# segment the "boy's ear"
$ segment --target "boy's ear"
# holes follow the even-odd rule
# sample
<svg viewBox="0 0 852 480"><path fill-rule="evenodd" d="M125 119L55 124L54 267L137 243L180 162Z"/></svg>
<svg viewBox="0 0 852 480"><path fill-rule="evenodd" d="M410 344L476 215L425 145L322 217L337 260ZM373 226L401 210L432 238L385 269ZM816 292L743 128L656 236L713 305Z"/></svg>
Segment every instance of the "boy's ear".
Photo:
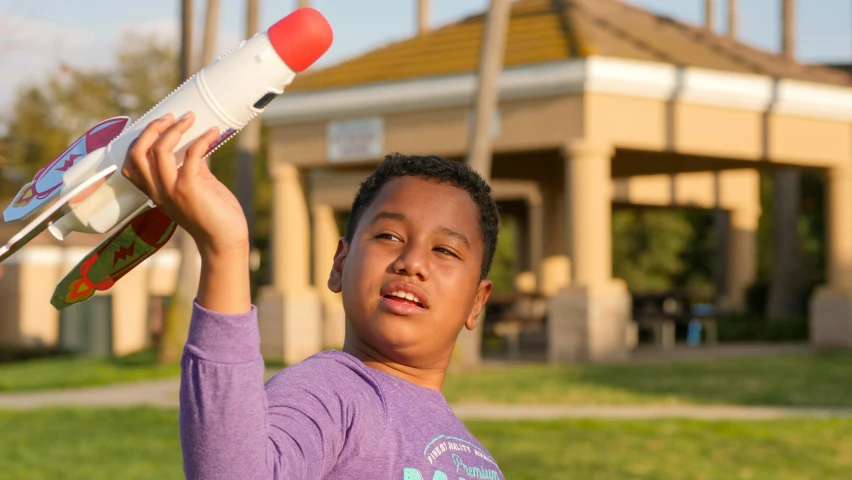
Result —
<svg viewBox="0 0 852 480"><path fill-rule="evenodd" d="M492 291L493 284L490 280L484 279L480 281L480 282L474 304L469 317L465 323L465 327L469 330L472 330L476 327L478 318Z"/></svg>
<svg viewBox="0 0 852 480"><path fill-rule="evenodd" d="M335 293L340 293L342 290L342 277L345 260L348 253L348 244L345 239L345 237L341 237L338 242L337 249L335 253L332 268L330 272L327 284L330 290Z"/></svg>

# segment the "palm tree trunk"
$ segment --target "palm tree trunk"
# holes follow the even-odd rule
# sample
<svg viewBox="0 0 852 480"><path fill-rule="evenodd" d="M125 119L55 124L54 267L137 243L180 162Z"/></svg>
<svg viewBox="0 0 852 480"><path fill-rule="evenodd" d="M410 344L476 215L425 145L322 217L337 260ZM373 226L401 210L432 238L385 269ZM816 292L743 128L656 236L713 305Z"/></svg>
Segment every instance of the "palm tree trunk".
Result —
<svg viewBox="0 0 852 480"><path fill-rule="evenodd" d="M254 180L256 159L260 148L261 139L262 119L259 117L248 123L236 138L237 146L237 174L236 195L245 214L248 226L250 245L254 247L255 204L254 199L255 184ZM259 0L246 0L246 38L250 38L258 32L259 26ZM255 292L254 287L251 292Z"/></svg>
<svg viewBox="0 0 852 480"><path fill-rule="evenodd" d="M492 132L493 120L499 101L499 77L502 69L506 38L511 9L511 0L491 0L485 23L481 46L478 86L473 124L469 130L467 160L468 164L482 175L486 182L490 180L492 157ZM470 331L463 329L457 340L452 362L462 367L476 367L481 361L481 351L482 325L485 317L483 308L475 329Z"/></svg>
<svg viewBox="0 0 852 480"><path fill-rule="evenodd" d="M418 35L420 35L427 32L430 28L431 19L430 18L430 0L417 0L417 31Z"/></svg>
<svg viewBox="0 0 852 480"><path fill-rule="evenodd" d="M207 0L205 23L204 40L202 46L202 65L206 66L214 61L217 44L219 18L220 14L220 0Z"/></svg>
<svg viewBox="0 0 852 480"><path fill-rule="evenodd" d="M792 167L783 167L773 173L773 258L770 290L767 308L767 315L769 319L804 313L803 291L805 286L802 280L801 249L797 226L801 206L800 185L801 179L799 169ZM782 28L781 37L782 55L790 59L795 58L794 37L794 0L782 0Z"/></svg>
<svg viewBox="0 0 852 480"><path fill-rule="evenodd" d="M499 78L502 67L505 48L506 36L511 10L511 0L491 0L485 23L481 47L478 83L474 120L468 146L468 163L484 177L486 181L490 179L492 156L492 132L493 118L499 102Z"/></svg>
<svg viewBox="0 0 852 480"><path fill-rule="evenodd" d="M188 333L193 304L198 289L200 270L200 259L196 244L190 235L184 229L177 229L176 235L180 253L180 261L176 288L166 312L164 326L158 350L158 363L164 364L175 363L180 360ZM192 66L192 55L193 17L192 0L182 0L181 83L195 73ZM205 23L204 42L202 46L202 60L204 66L213 61L217 39L219 8L219 0L208 0Z"/></svg>

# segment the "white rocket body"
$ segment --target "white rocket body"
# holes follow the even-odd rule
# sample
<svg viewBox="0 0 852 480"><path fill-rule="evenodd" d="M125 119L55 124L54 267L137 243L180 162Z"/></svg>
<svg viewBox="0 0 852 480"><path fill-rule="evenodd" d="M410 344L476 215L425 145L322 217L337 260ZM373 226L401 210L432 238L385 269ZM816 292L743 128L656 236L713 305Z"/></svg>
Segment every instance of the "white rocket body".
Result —
<svg viewBox="0 0 852 480"><path fill-rule="evenodd" d="M151 122L171 112L176 119L191 111L196 115L193 125L182 137L175 150L178 165L182 164L187 147L212 127L217 126L221 133L210 152L248 124L275 96L280 95L297 74L277 54L266 32L255 35L198 72L104 148L87 155L64 174L62 191L63 195L94 174L112 165L120 169L89 196L48 228L54 236L61 240L71 232L106 233L148 202L149 198L124 177L120 172L131 144Z"/></svg>
<svg viewBox="0 0 852 480"><path fill-rule="evenodd" d="M3 219L10 222L31 219L27 225L0 248L0 262L8 258L36 237L46 228L61 241L71 232L103 234L115 229L115 233L103 241L63 278L51 299L51 304L60 309L85 300L98 291L108 289L116 281L163 246L166 237L160 237L171 230L174 222L165 217L166 225L157 225L164 221L162 212L146 208L151 200L120 173L132 144L152 121L171 113L177 119L189 112L195 115L194 123L182 136L174 151L178 168L183 163L187 147L215 126L222 134L207 148L209 154L248 124L301 72L318 60L331 46L333 33L326 19L313 8L302 8L281 19L264 32L255 35L201 70L129 127L127 117L110 118L95 125L52 161L36 173L33 181L25 185L3 213ZM139 239L147 246L113 272L98 271L99 278L91 279L89 269L105 251L123 252L122 241L132 240L130 255L134 255L132 246ZM162 242L146 240L152 229ZM135 229L132 222L138 217L139 221Z"/></svg>

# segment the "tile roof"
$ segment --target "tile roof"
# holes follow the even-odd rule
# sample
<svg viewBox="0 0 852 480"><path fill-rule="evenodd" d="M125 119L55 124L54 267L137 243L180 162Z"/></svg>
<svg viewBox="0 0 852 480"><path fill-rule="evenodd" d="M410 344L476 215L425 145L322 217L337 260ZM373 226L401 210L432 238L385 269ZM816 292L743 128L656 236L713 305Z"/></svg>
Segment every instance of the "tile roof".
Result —
<svg viewBox="0 0 852 480"><path fill-rule="evenodd" d="M852 75L842 70L819 66L804 65L782 56L745 45L721 35L644 10L619 0L518 0L513 3L504 58L505 68L593 55L649 61L743 73L750 73L838 85L852 85ZM288 91L328 89L433 76L460 74L474 71L478 68L479 52L485 15L479 14L417 36L393 43L329 67L306 72L297 77Z"/></svg>

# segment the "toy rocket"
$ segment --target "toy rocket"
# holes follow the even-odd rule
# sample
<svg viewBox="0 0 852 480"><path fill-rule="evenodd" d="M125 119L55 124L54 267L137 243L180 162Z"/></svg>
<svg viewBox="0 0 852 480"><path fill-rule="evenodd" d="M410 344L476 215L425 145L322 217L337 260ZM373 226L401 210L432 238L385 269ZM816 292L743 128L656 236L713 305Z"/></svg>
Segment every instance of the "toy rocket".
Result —
<svg viewBox="0 0 852 480"><path fill-rule="evenodd" d="M177 119L191 110L197 118L175 148L178 165L182 164L186 148L214 125L222 133L208 150L208 155L248 124L253 119L292 82L296 74L306 69L323 55L331 45L333 33L326 19L315 9L302 8L281 19L266 31L255 35L202 69L134 123L127 117L110 118L94 126L51 162L37 172L32 182L25 185L4 212L5 222L25 220L37 215L0 250L0 263L46 229L60 241L72 232L105 233L116 230L73 269L58 285L51 299L52 305L58 309L86 300L99 290L105 290L164 245L175 231L175 223L152 204L151 200L120 173L128 150L133 142L150 122L170 113Z"/></svg>

